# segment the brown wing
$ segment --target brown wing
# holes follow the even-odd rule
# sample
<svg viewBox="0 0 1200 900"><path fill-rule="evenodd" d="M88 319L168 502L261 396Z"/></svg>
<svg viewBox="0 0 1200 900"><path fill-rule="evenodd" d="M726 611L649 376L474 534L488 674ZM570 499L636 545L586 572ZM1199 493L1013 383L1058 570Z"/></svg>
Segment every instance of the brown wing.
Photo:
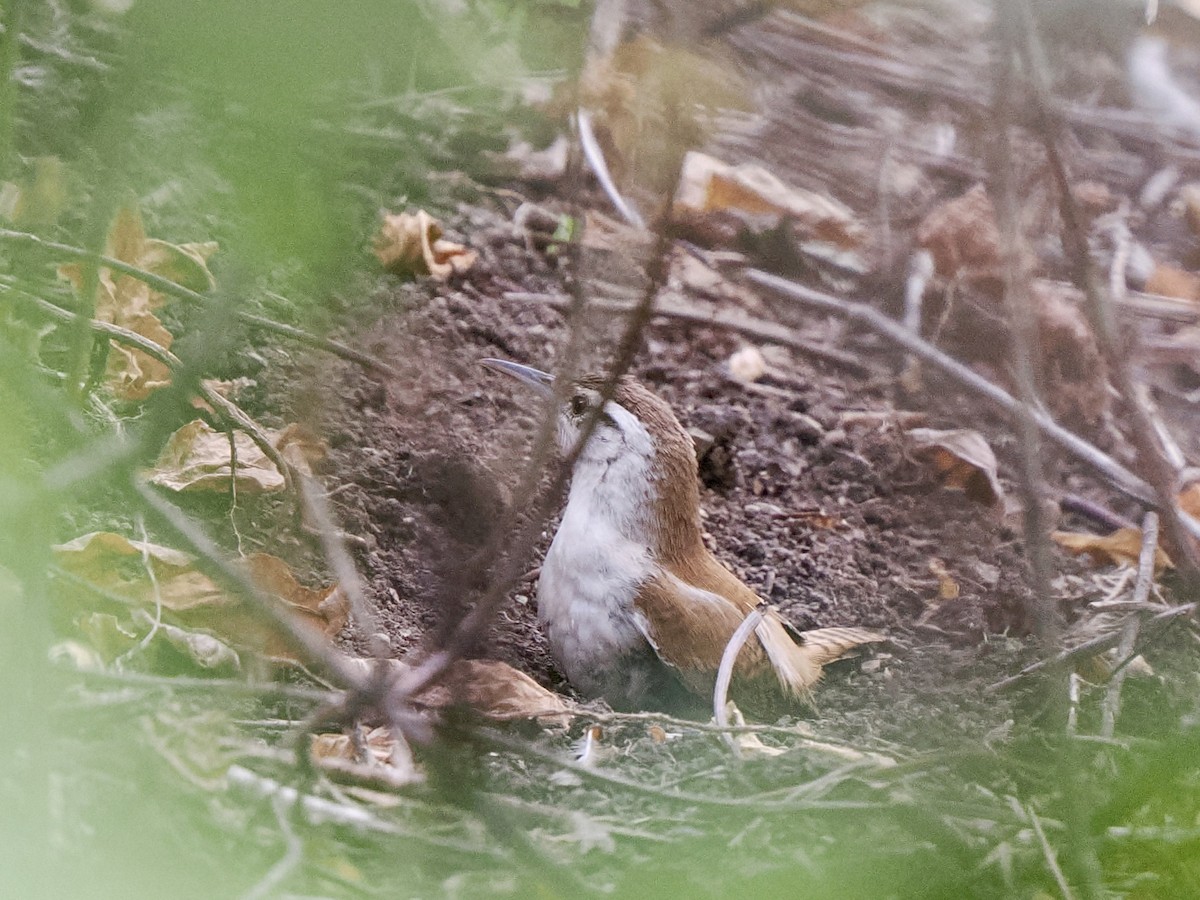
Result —
<svg viewBox="0 0 1200 900"><path fill-rule="evenodd" d="M635 603L644 620L643 632L662 660L677 669L682 679L696 692L710 691L727 643L746 615L758 605L759 597L711 554L695 554L684 564L672 566L645 584ZM805 699L821 675L821 665L836 659L854 647L884 639L882 635L862 628L835 627L794 634L779 613L769 609L738 657L734 672L734 682L760 681L772 672L784 694Z"/></svg>

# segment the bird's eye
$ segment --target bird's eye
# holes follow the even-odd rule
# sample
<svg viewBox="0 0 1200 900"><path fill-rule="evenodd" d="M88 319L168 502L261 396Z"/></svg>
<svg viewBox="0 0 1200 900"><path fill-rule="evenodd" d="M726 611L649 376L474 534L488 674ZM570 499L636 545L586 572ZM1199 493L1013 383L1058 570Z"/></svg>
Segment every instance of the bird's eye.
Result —
<svg viewBox="0 0 1200 900"><path fill-rule="evenodd" d="M570 404L572 414L576 416L582 416L588 407L588 401L585 395L577 394L572 397Z"/></svg>

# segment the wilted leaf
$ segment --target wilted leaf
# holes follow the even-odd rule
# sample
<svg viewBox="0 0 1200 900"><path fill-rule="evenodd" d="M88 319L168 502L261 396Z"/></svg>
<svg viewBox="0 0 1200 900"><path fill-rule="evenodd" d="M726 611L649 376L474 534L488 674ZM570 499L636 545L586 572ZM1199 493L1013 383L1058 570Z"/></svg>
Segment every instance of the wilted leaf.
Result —
<svg viewBox="0 0 1200 900"><path fill-rule="evenodd" d="M963 490L970 499L988 505L997 506L1003 502L1003 492L998 480L996 458L988 443L977 431L966 429L941 431L927 428L914 428L906 432L919 455L929 460L940 475L945 487Z"/></svg>
<svg viewBox="0 0 1200 900"><path fill-rule="evenodd" d="M934 558L928 564L929 571L939 580L938 601L947 601L957 599L960 594L960 587L956 580L951 576L945 565L940 559Z"/></svg>
<svg viewBox="0 0 1200 900"><path fill-rule="evenodd" d="M173 625L161 623L155 634L200 667L212 670L223 669L240 670L241 666L240 659L236 651L214 636L202 632L189 630Z"/></svg>
<svg viewBox="0 0 1200 900"><path fill-rule="evenodd" d="M226 492L230 490L233 464L229 435L215 430L202 420L196 419L172 434L150 472L150 483L176 491L209 491ZM236 449L236 488L239 493L265 493L283 490L286 483L285 477L259 447L244 432L236 431L233 436L233 444Z"/></svg>
<svg viewBox="0 0 1200 900"><path fill-rule="evenodd" d="M325 459L328 454L328 445L305 425L293 423L286 426L279 432L271 436L273 444L290 466L306 474L312 474L313 468Z"/></svg>
<svg viewBox="0 0 1200 900"><path fill-rule="evenodd" d="M1141 528L1122 528L1104 536L1087 533L1056 531L1052 533L1053 540L1073 555L1087 555L1095 562L1102 565L1124 565L1137 567L1143 541ZM1155 572L1172 565L1166 553L1160 547L1155 550Z"/></svg>
<svg viewBox="0 0 1200 900"><path fill-rule="evenodd" d="M486 717L499 720L531 718L565 727L569 720L571 704L562 696L541 686L529 676L507 664L496 660L464 660L458 662L451 668L445 681L445 688L454 702L465 703Z"/></svg>
<svg viewBox="0 0 1200 900"><path fill-rule="evenodd" d="M133 541L114 533L96 532L55 547L55 560L77 583L63 582L60 591L61 599L91 613L112 612L119 619L120 629L141 635L148 631L145 615L154 615L161 604L162 624L164 638L201 665L236 665L221 644L272 662L299 663L286 636L251 604L226 592L195 567L192 555L151 543ZM262 591L279 599L299 622L330 638L343 628L349 617L349 600L337 588L312 589L300 584L283 561L265 554L255 554L238 562ZM95 626L105 625L104 620L92 619Z"/></svg>
<svg viewBox="0 0 1200 900"><path fill-rule="evenodd" d="M228 434L213 429L202 420L195 420L181 428L171 436L151 471L151 483L177 491L229 491L234 461ZM233 445L236 450L236 486L239 493L267 493L282 490L286 483L284 476L259 446L246 433L235 431ZM293 423L278 432L266 434L271 442L289 464L304 473L311 474L312 468L327 455L327 446L305 426Z"/></svg>
<svg viewBox="0 0 1200 900"><path fill-rule="evenodd" d="M346 734L327 733L311 735L310 756L321 768L344 778L348 776L353 781L372 780L382 782L392 789L421 782L425 778L416 766L407 743L385 726L378 726L363 734L360 741L356 741ZM358 798L378 805L391 806L396 796L358 788L350 788Z"/></svg>
<svg viewBox="0 0 1200 900"><path fill-rule="evenodd" d="M440 280L446 280L453 274L464 272L471 268L477 257L477 253L462 245L443 239L441 225L423 209L416 213L386 214L374 241L374 252L384 268L396 274L428 274Z"/></svg>
<svg viewBox="0 0 1200 900"><path fill-rule="evenodd" d="M763 167L752 164L731 165L696 151L690 151L685 158L674 201L674 214L703 230L706 218L732 217L753 232L762 232L777 228L783 220L789 222L801 240L823 243L842 250L857 251L865 243L866 231L850 208L829 196L787 185Z"/></svg>
<svg viewBox="0 0 1200 900"><path fill-rule="evenodd" d="M541 686L531 678L506 663L494 660L457 660L440 681L420 695L419 700L422 704L435 709L458 704L467 705L486 717L503 721L526 718L536 718L543 723L566 727L571 715L572 703L566 698ZM344 660L365 676L372 674L376 660L348 656ZM384 661L396 678L411 672L411 665L401 660L389 659Z"/></svg>
<svg viewBox="0 0 1200 900"><path fill-rule="evenodd" d="M1001 271L999 234L992 204L984 186L980 183L961 196L945 202L931 211L921 223L917 233L918 243L933 256L936 273L943 278L964 277L998 277Z"/></svg>
<svg viewBox="0 0 1200 900"><path fill-rule="evenodd" d="M1178 497L1178 502L1183 511L1196 518L1200 518L1200 480L1192 482L1185 487Z"/></svg>
<svg viewBox="0 0 1200 900"><path fill-rule="evenodd" d="M1158 264L1147 278L1143 288L1146 292L1200 303L1200 275L1170 266Z"/></svg>
<svg viewBox="0 0 1200 900"><path fill-rule="evenodd" d="M125 207L118 212L110 228L106 243L106 255L196 290L208 290L215 282L206 261L218 248L214 242L176 245L146 237L141 217L135 208ZM94 304L94 318L134 331L169 350L173 338L154 313L165 301L166 296L138 279L100 267ZM138 350L128 348L113 341L108 360L108 381L117 397L133 401L143 400L155 389L169 383L170 371L166 365ZM78 263L59 267L60 276L71 282L77 291L84 288L84 268Z"/></svg>

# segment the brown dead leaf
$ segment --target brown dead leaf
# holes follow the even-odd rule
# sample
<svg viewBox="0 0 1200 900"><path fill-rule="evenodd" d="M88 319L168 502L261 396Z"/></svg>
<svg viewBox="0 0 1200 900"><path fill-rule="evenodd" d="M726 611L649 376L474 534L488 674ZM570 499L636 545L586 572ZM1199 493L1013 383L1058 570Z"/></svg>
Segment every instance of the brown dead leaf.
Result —
<svg viewBox="0 0 1200 900"><path fill-rule="evenodd" d="M303 662L293 653L290 641L251 604L226 592L195 567L194 557L184 552L151 543L130 540L116 533L96 532L55 547L56 564L74 578L62 585L61 600L86 612L112 612L128 633L145 633L144 622L139 616L153 614L161 604L163 623L182 630L163 635L199 663L223 664L231 661L217 644L190 635L203 633L239 651L248 652L265 661L290 664ZM265 554L255 554L238 562L266 594L276 597L300 623L330 638L348 622L349 602L335 587L312 589L300 584L283 561Z"/></svg>
<svg viewBox="0 0 1200 900"><path fill-rule="evenodd" d="M302 473L312 475L315 466L319 465L328 455L328 445L307 426L293 422L273 436L271 441L283 458L293 467Z"/></svg>
<svg viewBox="0 0 1200 900"><path fill-rule="evenodd" d="M226 492L230 490L233 464L229 435L213 429L202 420L197 419L182 427L171 436L150 472L150 483L176 491L207 491ZM236 488L239 493L269 493L283 490L286 483L285 477L248 435L240 431L233 434L233 445L236 450Z"/></svg>
<svg viewBox="0 0 1200 900"><path fill-rule="evenodd" d="M1156 266L1143 287L1145 292L1196 302L1200 302L1200 275L1162 264Z"/></svg>
<svg viewBox="0 0 1200 900"><path fill-rule="evenodd" d="M1087 533L1056 531L1051 534L1052 539L1067 551L1077 556L1086 555L1099 565L1122 565L1137 566L1142 544L1142 533L1140 528L1122 528L1104 536ZM1159 546L1155 555L1155 571L1159 572L1172 565L1168 555Z"/></svg>
<svg viewBox="0 0 1200 900"><path fill-rule="evenodd" d="M398 746L398 742L386 726L378 726L367 731L362 740L362 746L366 751L368 759L364 760L360 758L355 742L346 734L324 733L311 735L310 752L313 759L319 762L330 760L340 760L353 763L363 763L383 765L389 765Z"/></svg>
<svg viewBox="0 0 1200 900"><path fill-rule="evenodd" d="M961 196L945 202L931 211L918 227L917 236L920 246L929 251L934 260L936 273L943 278L966 277L999 278L1001 273L999 234L992 204L984 186L980 183Z"/></svg>
<svg viewBox="0 0 1200 900"><path fill-rule="evenodd" d="M150 472L151 483L179 492L213 491L226 492L230 490L233 458L228 434L214 429L198 418L182 427L171 436ZM286 480L275 464L247 434L236 430L232 444L236 452L236 488L239 493L273 493L284 489ZM280 430L266 435L285 460L300 471L309 475L327 453L327 446L305 426L293 423Z"/></svg>
<svg viewBox="0 0 1200 900"><path fill-rule="evenodd" d="M1185 487L1178 497L1178 502L1183 511L1196 518L1200 518L1200 481L1194 481Z"/></svg>
<svg viewBox="0 0 1200 900"><path fill-rule="evenodd" d="M917 454L930 461L941 477L945 488L964 490L969 499L998 508L1003 502L1004 495L998 479L996 458L991 448L981 434L971 429L947 430L943 431L925 428L917 428L906 431Z"/></svg>
<svg viewBox="0 0 1200 900"><path fill-rule="evenodd" d="M506 663L494 660L457 660L443 678L420 695L419 702L427 707L439 709L459 704L468 706L485 717L501 721L535 718L543 724L566 727L571 717L573 704L566 698L541 686L531 678ZM373 672L377 660L346 655L345 662L367 677ZM411 672L411 665L403 660L389 659L385 661L393 677L401 677Z"/></svg>
<svg viewBox="0 0 1200 900"><path fill-rule="evenodd" d="M375 238L373 248L375 254L385 269L398 275L428 274L439 280L446 280L454 274L465 272L472 267L477 257L477 253L464 246L441 238L442 226L423 209L416 213L384 214L383 222Z"/></svg>
<svg viewBox="0 0 1200 900"><path fill-rule="evenodd" d="M763 167L752 164L729 165L715 158L696 151L689 151L685 158L673 204L673 215L701 232L718 226L716 222L723 218L730 218L753 232L770 231L786 220L791 224L800 240L826 244L843 251L859 252L865 243L866 230L850 208L829 196L787 185Z"/></svg>
<svg viewBox="0 0 1200 900"><path fill-rule="evenodd" d="M937 578L939 583L938 598L939 602L954 600L958 598L961 590L959 585L950 574L942 560L934 558L929 561L928 567L930 572Z"/></svg>
<svg viewBox="0 0 1200 900"><path fill-rule="evenodd" d="M503 720L534 718L563 727L569 723L571 704L564 697L541 686L526 674L505 663L494 660L461 660L452 667L445 682L445 688L454 702L464 703L488 718Z"/></svg>
<svg viewBox="0 0 1200 900"><path fill-rule="evenodd" d="M106 240L106 255L197 291L209 289L216 283L206 263L219 246L213 242L176 245L146 237L140 213L134 207L123 207L116 215ZM94 318L134 331L169 350L173 339L154 313L166 301L166 296L138 279L100 266L94 304ZM138 350L125 347L113 341L108 360L108 383L119 398L132 401L144 400L155 389L169 383L170 372L167 366ZM60 277L70 281L78 292L83 289L84 269L79 263L59 267Z"/></svg>

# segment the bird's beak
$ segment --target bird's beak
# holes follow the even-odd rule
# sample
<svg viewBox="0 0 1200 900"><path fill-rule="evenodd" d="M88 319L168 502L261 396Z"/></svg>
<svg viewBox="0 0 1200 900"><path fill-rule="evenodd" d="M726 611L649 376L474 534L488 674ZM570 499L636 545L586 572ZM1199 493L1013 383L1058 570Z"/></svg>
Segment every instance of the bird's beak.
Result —
<svg viewBox="0 0 1200 900"><path fill-rule="evenodd" d="M527 386L543 397L551 397L553 393L553 376L534 368L509 361L491 358L479 360L483 366L492 370L511 376Z"/></svg>

